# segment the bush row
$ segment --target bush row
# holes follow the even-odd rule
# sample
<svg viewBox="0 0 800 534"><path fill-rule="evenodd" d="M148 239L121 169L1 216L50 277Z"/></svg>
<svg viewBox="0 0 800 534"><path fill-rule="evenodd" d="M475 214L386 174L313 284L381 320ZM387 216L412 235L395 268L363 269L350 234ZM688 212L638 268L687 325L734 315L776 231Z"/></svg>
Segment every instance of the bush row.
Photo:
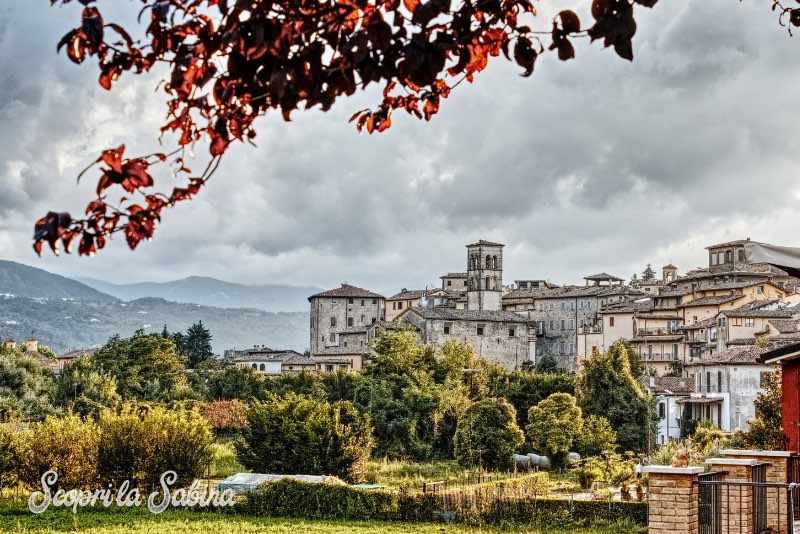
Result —
<svg viewBox="0 0 800 534"><path fill-rule="evenodd" d="M6 424L0 425L0 485L13 486L19 481L30 487L40 487L42 474L53 469L58 475L57 487L67 489L77 488L90 489L111 484L117 487L125 480L138 487L154 487L164 471L173 470L178 474L178 484L182 485L201 475L211 460L212 433L198 411L170 410L163 407L146 408L126 406L118 410L104 410L97 421L70 414L64 417L48 417L43 421L26 425Z"/></svg>
<svg viewBox="0 0 800 534"><path fill-rule="evenodd" d="M573 525L584 526L600 521L625 522L641 525L647 525L647 503L607 501L573 501L569 499L552 499L538 497L535 488L542 489L542 473L520 478L514 483L504 482L489 483L461 490L456 489L436 494L412 494L405 492L365 491L342 485L312 484L291 480L282 480L264 485L259 491L249 494L238 506L237 511L245 514L318 520L450 521L462 523L498 525L509 524Z"/></svg>

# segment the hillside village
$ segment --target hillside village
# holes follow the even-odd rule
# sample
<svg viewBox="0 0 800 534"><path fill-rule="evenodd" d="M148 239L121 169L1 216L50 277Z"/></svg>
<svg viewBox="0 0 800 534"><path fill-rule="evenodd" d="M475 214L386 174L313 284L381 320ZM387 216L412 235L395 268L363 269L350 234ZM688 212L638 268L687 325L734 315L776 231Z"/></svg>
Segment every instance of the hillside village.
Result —
<svg viewBox="0 0 800 534"><path fill-rule="evenodd" d="M661 268L661 276L635 276L630 282L606 272L584 276L585 285L557 285L543 279L524 279L508 284L503 281L503 244L481 240L466 246L466 271L443 273L439 289L404 289L389 298L349 284L310 296L310 355L301 360L295 356L290 371L311 368L316 361L319 371L360 370L369 353L369 343L385 330L408 327L415 329L419 343L440 347L449 337L472 344L479 357L512 369L536 364L547 355L553 358L561 369L574 374L580 367L581 361L595 352L607 350L615 341L625 341L640 357L645 373L641 380L648 392L658 398L657 411L662 418L658 432L659 443L680 437L682 421L710 420L726 432L745 428L754 414L754 401L772 368L758 359L767 350L800 341L798 279L773 265L749 262L745 248L750 238L706 246L707 266L681 273L672 263Z"/></svg>

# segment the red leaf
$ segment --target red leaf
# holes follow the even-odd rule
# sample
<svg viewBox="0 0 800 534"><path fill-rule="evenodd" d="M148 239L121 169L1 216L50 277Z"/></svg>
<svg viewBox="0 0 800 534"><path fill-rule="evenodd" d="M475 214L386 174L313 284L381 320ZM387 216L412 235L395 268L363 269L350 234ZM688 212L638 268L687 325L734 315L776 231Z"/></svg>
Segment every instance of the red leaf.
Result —
<svg viewBox="0 0 800 534"><path fill-rule="evenodd" d="M102 162L109 166L114 171L118 173L122 173L122 156L125 150L125 146L124 144L115 149L110 149L103 151L97 161L98 163Z"/></svg>
<svg viewBox="0 0 800 534"><path fill-rule="evenodd" d="M419 4L419 0L403 0L403 3L405 7L409 12L413 13L418 5Z"/></svg>

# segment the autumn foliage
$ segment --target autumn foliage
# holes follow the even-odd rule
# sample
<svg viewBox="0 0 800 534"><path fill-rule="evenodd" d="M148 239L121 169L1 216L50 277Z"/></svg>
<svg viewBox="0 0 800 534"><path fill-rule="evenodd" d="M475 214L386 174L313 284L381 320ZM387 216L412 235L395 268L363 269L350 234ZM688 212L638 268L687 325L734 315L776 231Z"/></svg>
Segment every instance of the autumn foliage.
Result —
<svg viewBox="0 0 800 534"><path fill-rule="evenodd" d="M91 255L105 245L107 236L122 230L131 249L152 236L163 209L198 194L233 141L252 141L256 136L254 119L274 109L288 121L294 111L316 107L327 110L340 98L374 83L383 86L382 99L376 108L357 111L351 119L358 131L381 132L390 127L393 112L399 110L429 121L452 90L464 80L470 81L486 67L490 58L502 56L519 64L523 76L530 76L540 55L553 51L563 61L575 58L574 38L587 37L613 49L622 58L633 60L632 41L636 31L635 7L653 7L658 0L592 0L590 23L582 22L573 10L562 9L543 32L530 28L536 12L533 0L142 0L139 21L145 27L143 37L135 40L123 26L105 21L96 0L78 0L84 6L79 26L63 36L58 45L75 64L94 57L99 65L99 84L109 91L126 73L144 74L160 63L169 68L169 76L160 87L168 94L167 117L160 134L175 133L178 149L171 153L136 157L126 156L124 146L104 151L90 168L99 172L97 198L87 205L84 219L73 219L69 213L50 212L35 224L34 247L38 254L46 241L56 254L61 245L68 253L76 240L80 255ZM193 173L185 164L185 149L200 141L207 143L211 160L202 173ZM164 192L156 192L151 166L166 161L183 184ZM776 5L793 25L800 25L800 11ZM114 205L109 200L110 192L123 195ZM52 4L69 4L72 0L50 0Z"/></svg>

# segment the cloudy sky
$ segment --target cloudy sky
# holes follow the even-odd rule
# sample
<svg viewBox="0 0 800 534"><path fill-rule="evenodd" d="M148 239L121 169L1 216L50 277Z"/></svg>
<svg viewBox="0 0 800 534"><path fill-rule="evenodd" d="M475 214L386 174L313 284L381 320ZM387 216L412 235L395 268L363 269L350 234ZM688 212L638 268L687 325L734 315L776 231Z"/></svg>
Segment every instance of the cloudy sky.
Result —
<svg viewBox="0 0 800 534"><path fill-rule="evenodd" d="M359 135L347 120L354 111L378 103L378 94L368 93L338 103L331 112L296 113L291 124L274 115L260 119L258 147L240 146L231 149L210 186L197 200L167 212L154 240L131 253L119 237L94 258L36 256L30 248L33 222L49 210L79 212L91 195L92 180L76 185L74 176L103 149L125 143L133 153L151 150L165 111L154 89L160 77L126 78L110 93L97 86L95 65L75 66L55 50L60 36L77 23L80 4L51 9L47 0L5 0L0 6L0 247L0 256L69 276L89 276L116 282L161 281L200 274L238 282L333 286L343 281L385 292L437 283L442 272L465 270L465 244L481 238L505 243L505 282L521 278L545 278L558 283L579 282L584 275L605 271L626 278L649 262L657 268L671 261L684 271L705 263L703 246L743 237L799 247L797 204L800 198L800 124L796 110L800 37L789 37L764 2L727 0L662 1L654 10L639 10L633 64L588 41L577 46L578 60L566 63L544 57L531 79L520 78L518 68L500 58L471 85L462 84L430 124L395 116L393 128L381 135ZM116 2L105 19L128 20L137 2Z"/></svg>

